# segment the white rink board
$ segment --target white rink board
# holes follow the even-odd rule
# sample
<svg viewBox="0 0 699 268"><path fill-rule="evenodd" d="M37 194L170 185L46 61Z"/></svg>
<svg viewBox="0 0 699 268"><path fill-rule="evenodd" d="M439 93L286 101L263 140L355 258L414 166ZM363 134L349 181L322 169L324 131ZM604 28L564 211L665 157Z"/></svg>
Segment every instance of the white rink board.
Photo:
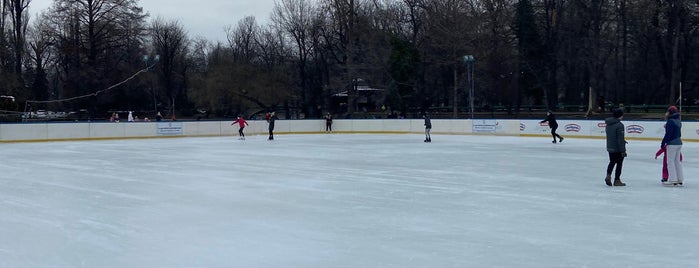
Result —
<svg viewBox="0 0 699 268"><path fill-rule="evenodd" d="M48 130L46 124L37 124L31 123L29 124L6 124L0 125L0 139L3 141L26 140L44 140L48 138ZM67 133L71 135L77 134L73 131Z"/></svg>
<svg viewBox="0 0 699 268"><path fill-rule="evenodd" d="M158 123L162 124L167 122L129 122L111 123L107 122L91 123L32 123L4 124L0 125L0 142L103 139L158 137ZM550 136L550 129L546 123L540 123L540 120L514 120L482 119L473 121L465 119L432 119L432 134L446 134L465 135L474 134L474 128L480 131L479 135ZM335 119L332 124L333 131L339 133L424 133L424 119ZM239 127L236 125L232 126L233 121L177 121L177 125L182 127L182 131L169 136L237 136ZM605 123L601 120L559 120L558 133L565 137L600 138L605 136ZM622 121L626 129L626 137L630 139L661 139L664 134L664 121ZM274 133L282 134L305 133L325 133L325 120L277 120ZM699 122L683 122L682 134L685 141L699 141ZM263 120L250 120L244 131L246 135L267 134L269 124Z"/></svg>

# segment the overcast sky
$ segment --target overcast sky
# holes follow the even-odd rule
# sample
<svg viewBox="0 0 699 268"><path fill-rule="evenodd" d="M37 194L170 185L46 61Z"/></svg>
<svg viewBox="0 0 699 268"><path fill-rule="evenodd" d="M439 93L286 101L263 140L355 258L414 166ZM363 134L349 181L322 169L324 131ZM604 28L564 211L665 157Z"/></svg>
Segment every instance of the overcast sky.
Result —
<svg viewBox="0 0 699 268"><path fill-rule="evenodd" d="M264 25L269 22L269 18L274 6L274 0L199 0L195 1L189 0L139 0L139 5L144 8L144 12L151 13L149 20L161 16L167 20L175 19L179 21L189 33L190 39L199 36L203 36L211 41L225 41L224 27L228 25L237 26L238 22L246 16L254 16L260 25ZM36 14L46 9L52 5L53 0L32 0L29 9L29 13L32 17L36 17Z"/></svg>

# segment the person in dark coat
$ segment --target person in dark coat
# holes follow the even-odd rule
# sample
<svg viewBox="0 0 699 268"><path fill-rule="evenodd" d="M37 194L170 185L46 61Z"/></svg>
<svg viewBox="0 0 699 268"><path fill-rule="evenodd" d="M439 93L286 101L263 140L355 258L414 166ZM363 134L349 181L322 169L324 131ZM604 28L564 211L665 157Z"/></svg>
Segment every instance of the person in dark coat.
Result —
<svg viewBox="0 0 699 268"><path fill-rule="evenodd" d="M551 134L553 138L552 144L553 143L557 143L556 138L559 138L558 142L562 142L564 138L557 134L556 131L558 127L558 123L557 123L555 115L552 111L548 111L547 113L547 117L539 123L541 123L548 122L548 126L549 126L551 130Z"/></svg>
<svg viewBox="0 0 699 268"><path fill-rule="evenodd" d="M610 117L605 120L606 126L605 131L606 133L607 149L609 156L609 163L607 167L605 181L606 185L611 186L627 186L620 179L624 159L627 155L626 150L625 129L624 124L620 121L623 117L623 110L617 108L613 113L613 117ZM612 172L616 165L616 169L614 175L614 181L612 184L611 177Z"/></svg>
<svg viewBox="0 0 699 268"><path fill-rule="evenodd" d="M428 114L423 114L422 117L423 118L425 119L425 142L432 142L432 137L430 136L430 132L432 129L432 120L430 120L430 115Z"/></svg>
<svg viewBox="0 0 699 268"><path fill-rule="evenodd" d="M430 117L428 114L424 114L423 116L424 120L425 132L426 138L424 142L431 142L431 138L430 133L432 126L431 122Z"/></svg>
<svg viewBox="0 0 699 268"><path fill-rule="evenodd" d="M326 133L328 133L332 132L332 123L333 119L332 115L328 112L325 116L326 126Z"/></svg>
<svg viewBox="0 0 699 268"><path fill-rule="evenodd" d="M275 122L278 118L275 113L276 112L271 112L270 114L269 112L269 117L267 121L268 121L269 125L269 136L268 140L274 140L273 133L273 131L275 126Z"/></svg>

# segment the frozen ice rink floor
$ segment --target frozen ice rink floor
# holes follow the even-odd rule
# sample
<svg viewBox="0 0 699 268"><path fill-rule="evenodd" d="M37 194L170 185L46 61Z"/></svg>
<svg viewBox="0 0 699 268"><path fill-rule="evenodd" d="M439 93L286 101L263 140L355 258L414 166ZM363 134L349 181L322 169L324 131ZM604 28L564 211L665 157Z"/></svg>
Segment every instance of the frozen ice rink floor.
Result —
<svg viewBox="0 0 699 268"><path fill-rule="evenodd" d="M329 135L278 135L272 143L263 136L252 136L243 142L232 137L122 140L0 144L0 267L383 267L699 267L699 143L684 143L685 188L673 188L660 185L661 159L653 159L660 141L630 141L622 179L628 187L607 187L603 181L608 160L604 140L567 138L562 144L551 144L549 138L433 135L433 143L425 144L422 135L387 135L337 134Z"/></svg>

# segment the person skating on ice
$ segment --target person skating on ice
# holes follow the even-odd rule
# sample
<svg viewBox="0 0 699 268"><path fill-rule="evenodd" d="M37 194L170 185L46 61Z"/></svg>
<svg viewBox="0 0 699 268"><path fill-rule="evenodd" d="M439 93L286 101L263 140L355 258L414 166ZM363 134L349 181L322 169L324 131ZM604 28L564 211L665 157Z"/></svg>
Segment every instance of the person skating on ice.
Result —
<svg viewBox="0 0 699 268"><path fill-rule="evenodd" d="M276 112L271 112L270 114L269 112L269 117L267 120L269 124L269 136L268 140L274 140L273 133L274 128L275 126L275 122L278 118L275 113Z"/></svg>
<svg viewBox="0 0 699 268"><path fill-rule="evenodd" d="M249 125L248 124L244 118L240 115L238 115L236 120L230 125L239 124L239 128L238 132L240 137L239 138L240 140L244 140L245 139L244 130L245 126Z"/></svg>
<svg viewBox="0 0 699 268"><path fill-rule="evenodd" d="M331 133L332 131L332 123L333 119L332 115L328 112L325 116L326 126L326 133Z"/></svg>
<svg viewBox="0 0 699 268"><path fill-rule="evenodd" d="M431 122L430 117L429 115L425 113L423 116L424 120L425 132L426 138L424 142L431 142L431 138L430 133L432 126Z"/></svg>
<svg viewBox="0 0 699 268"><path fill-rule="evenodd" d="M667 111L666 115L668 119L665 126L665 134L661 142L661 148L665 147L666 149L668 176L668 181L663 183L673 185L683 185L683 172L680 159L681 155L682 142L681 137L681 130L682 124L680 118L680 114L676 106L670 106Z"/></svg>
<svg viewBox="0 0 699 268"><path fill-rule="evenodd" d="M605 181L606 185L611 186L625 186L627 185L620 180L621 172L622 174L623 160L627 155L626 150L625 129L624 124L620 121L623 117L623 112L620 108L613 111L613 116L608 118L605 120L606 126L605 130L606 134L607 149L609 156L609 163L607 167ZM614 182L612 183L611 178L612 172L616 165L616 169L614 175Z"/></svg>
<svg viewBox="0 0 699 268"><path fill-rule="evenodd" d="M562 142L564 138L557 134L556 131L558 127L558 123L557 123L555 115L552 111L547 111L547 117L543 120L539 122L541 123L548 122L548 126L549 126L551 130L551 134L553 138L552 144L553 143L557 143L556 138L559 138L558 142Z"/></svg>

